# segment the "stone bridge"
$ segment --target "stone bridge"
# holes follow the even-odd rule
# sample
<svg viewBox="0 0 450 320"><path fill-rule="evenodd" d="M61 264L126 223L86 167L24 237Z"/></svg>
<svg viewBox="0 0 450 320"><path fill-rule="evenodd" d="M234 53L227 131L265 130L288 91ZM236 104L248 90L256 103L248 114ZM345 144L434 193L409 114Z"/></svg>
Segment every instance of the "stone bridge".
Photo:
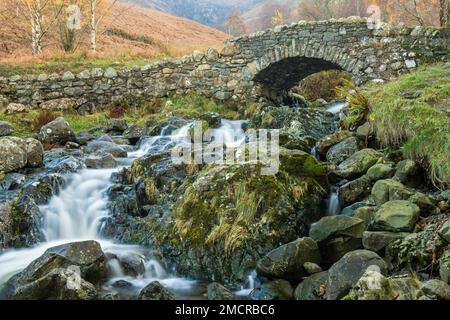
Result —
<svg viewBox="0 0 450 320"><path fill-rule="evenodd" d="M446 59L449 45L449 30L436 28L393 26L384 24L378 29L371 28L366 19L358 18L317 22L300 22L229 40L221 52L210 49L206 52L197 52L179 59L169 59L145 66L116 70L112 68L86 70L78 74L71 73L31 76L15 76L8 78L0 77L0 93L15 102L37 106L44 101L62 98L71 98L80 112L88 112L93 106L104 105L116 100L159 97L188 94L194 92L223 101L231 99L241 101L251 96L289 90L305 77L313 73L328 69L345 70L352 74L353 80L358 84L370 81L389 80L416 68L421 63Z"/></svg>

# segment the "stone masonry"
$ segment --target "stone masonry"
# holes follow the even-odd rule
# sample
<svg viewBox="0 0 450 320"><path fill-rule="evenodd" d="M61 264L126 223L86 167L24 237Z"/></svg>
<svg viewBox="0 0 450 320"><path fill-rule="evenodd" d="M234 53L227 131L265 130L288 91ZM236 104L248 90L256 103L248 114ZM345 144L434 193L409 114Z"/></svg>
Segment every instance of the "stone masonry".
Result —
<svg viewBox="0 0 450 320"><path fill-rule="evenodd" d="M191 55L176 59L169 59L145 66L115 70L114 68L86 70L78 74L67 72L62 74L13 76L9 78L0 77L0 95L4 95L11 101L38 107L42 102L55 99L69 98L74 101L78 110L88 112L93 106L106 105L116 100L127 99L133 101L140 98L165 97L187 94L194 91L202 95L224 101L230 99L240 101L258 93L265 92L254 88L264 88L270 90L288 90L305 77L315 72L327 69L338 69L350 72L355 82L359 84L369 81L389 80L416 68L425 61L446 60L449 43L449 30L436 28L393 26L384 24L378 29L370 28L367 19L359 18L346 19L317 22L301 22L290 25L282 26L229 40L221 52L211 49L206 52L195 52Z"/></svg>

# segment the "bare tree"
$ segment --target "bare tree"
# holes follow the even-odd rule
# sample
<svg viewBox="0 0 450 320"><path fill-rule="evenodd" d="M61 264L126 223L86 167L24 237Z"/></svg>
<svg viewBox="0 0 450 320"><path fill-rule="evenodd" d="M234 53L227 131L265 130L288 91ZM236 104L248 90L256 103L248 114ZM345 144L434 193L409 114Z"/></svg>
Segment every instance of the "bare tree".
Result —
<svg viewBox="0 0 450 320"><path fill-rule="evenodd" d="M439 3L439 10L440 20L440 24L442 27L446 27L450 25L450 20L449 15L450 17L450 11L449 0L440 0Z"/></svg>

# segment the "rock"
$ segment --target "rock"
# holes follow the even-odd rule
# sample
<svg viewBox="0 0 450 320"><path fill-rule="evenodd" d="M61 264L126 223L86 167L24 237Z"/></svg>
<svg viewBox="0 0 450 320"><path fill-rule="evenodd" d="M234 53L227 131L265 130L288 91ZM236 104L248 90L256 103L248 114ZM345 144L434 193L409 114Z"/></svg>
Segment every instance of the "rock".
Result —
<svg viewBox="0 0 450 320"><path fill-rule="evenodd" d="M362 202L357 202L342 209L341 214L341 215L350 216L354 216L356 210L360 208L365 207L373 206L375 205L374 201L373 203L370 201L360 201Z"/></svg>
<svg viewBox="0 0 450 320"><path fill-rule="evenodd" d="M318 142L317 147L317 153L322 156L325 156L330 148L344 140L355 135L353 133L349 131L340 131L333 134L327 136L323 138Z"/></svg>
<svg viewBox="0 0 450 320"><path fill-rule="evenodd" d="M125 120L121 119L110 119L108 122L107 128L106 128L105 132L110 133L112 133L116 135L120 135L128 128L128 124Z"/></svg>
<svg viewBox="0 0 450 320"><path fill-rule="evenodd" d="M27 167L41 167L43 164L43 158L44 152L42 144L38 140L31 138L27 138L23 140L26 145L27 157Z"/></svg>
<svg viewBox="0 0 450 320"><path fill-rule="evenodd" d="M114 157L110 154L104 154L102 155L94 155L88 156L85 160L85 164L87 168L97 169L110 168L114 168L117 166L117 162Z"/></svg>
<svg viewBox="0 0 450 320"><path fill-rule="evenodd" d="M418 192L414 194L410 197L409 197L408 201L418 206L420 210L420 215L423 217L427 217L434 214L438 212L437 208L431 199L426 195L422 193Z"/></svg>
<svg viewBox="0 0 450 320"><path fill-rule="evenodd" d="M423 183L423 175L420 168L419 164L414 161L410 160L405 160L398 163L397 166L395 175L396 179L405 185L411 187L416 187Z"/></svg>
<svg viewBox="0 0 450 320"><path fill-rule="evenodd" d="M16 173L8 173L10 174L6 174L4 178L0 180L0 191L6 191L13 190L18 188L24 183L27 181L27 176L22 174Z"/></svg>
<svg viewBox="0 0 450 320"><path fill-rule="evenodd" d="M49 123L45 125L40 129L40 133L39 135L40 141L46 144L55 144L64 145L70 141L75 141L75 135L73 131L63 117L58 117L58 118Z"/></svg>
<svg viewBox="0 0 450 320"><path fill-rule="evenodd" d="M369 268L357 282L346 297L347 300L412 300L416 298L420 286L420 282L414 279L410 278L398 280L396 279L390 279L381 274L377 268Z"/></svg>
<svg viewBox="0 0 450 320"><path fill-rule="evenodd" d="M412 231L419 217L420 209L415 205L407 201L401 200L397 200L395 201L390 201L382 205L375 215L371 228L375 231L409 232Z"/></svg>
<svg viewBox="0 0 450 320"><path fill-rule="evenodd" d="M318 243L323 262L328 263L332 263L340 259L345 254L348 252L362 247L362 236L366 226L363 220L351 217L343 216L327 216L312 225L310 229L309 236Z"/></svg>
<svg viewBox="0 0 450 320"><path fill-rule="evenodd" d="M450 300L450 286L446 283L440 280L436 279L432 279L424 283L421 289L421 290L426 297L436 300Z"/></svg>
<svg viewBox="0 0 450 320"><path fill-rule="evenodd" d="M435 225L431 224L426 227L423 231L410 234L389 244L386 248L385 259L397 270L405 269L416 270L422 270L431 264L435 259L441 255L447 245L445 241L439 237L436 237Z"/></svg>
<svg viewBox="0 0 450 320"><path fill-rule="evenodd" d="M347 253L329 269L326 287L326 300L335 300L344 297L363 275L370 266L370 270L379 270L381 274L385 274L387 270L387 266L384 260L375 253L367 250L358 250Z"/></svg>
<svg viewBox="0 0 450 320"><path fill-rule="evenodd" d="M135 277L141 276L145 274L145 265L143 259L140 255L136 254L126 254L124 255L118 255L117 258L119 261L126 275L129 275Z"/></svg>
<svg viewBox="0 0 450 320"><path fill-rule="evenodd" d="M175 300L176 298L175 294L169 290L163 287L158 281L154 281L141 290L139 294L138 300Z"/></svg>
<svg viewBox="0 0 450 320"><path fill-rule="evenodd" d="M72 156L64 156L51 161L50 161L45 164L45 167L50 171L54 173L66 174L69 173L74 173L83 168L84 164L78 159Z"/></svg>
<svg viewBox="0 0 450 320"><path fill-rule="evenodd" d="M407 190L405 186L399 182L395 180L391 179L385 180L380 180L376 182L372 189L371 193L377 204L381 205L390 200L395 200L391 199L391 195L398 194L403 194L407 192Z"/></svg>
<svg viewBox="0 0 450 320"><path fill-rule="evenodd" d="M144 134L144 129L142 126L136 125L132 125L128 127L123 133L124 138L128 139L131 144L135 145Z"/></svg>
<svg viewBox="0 0 450 320"><path fill-rule="evenodd" d="M39 208L33 199L28 196L24 195L9 201L0 202L0 249L6 249L14 247L28 247L36 244L39 240L41 235L39 225Z"/></svg>
<svg viewBox="0 0 450 320"><path fill-rule="evenodd" d="M361 207L354 210L354 212L353 217L358 218L364 221L366 228L371 224L376 213L377 209L377 207L371 206L364 206L366 207Z"/></svg>
<svg viewBox="0 0 450 320"><path fill-rule="evenodd" d="M208 123L208 128L214 129L220 127L221 125L221 115L215 112L206 112L208 113L204 113L200 116L200 120L206 121L207 125Z"/></svg>
<svg viewBox="0 0 450 320"><path fill-rule="evenodd" d="M42 165L43 159L43 148L40 142L31 138L24 139L16 137L0 137L0 154L5 155L0 158L0 171L6 173L16 171L27 166L32 167L37 167Z"/></svg>
<svg viewBox="0 0 450 320"><path fill-rule="evenodd" d="M439 260L439 272L441 280L449 284L450 282L450 249L446 249L442 255Z"/></svg>
<svg viewBox="0 0 450 320"><path fill-rule="evenodd" d="M362 176L362 177L355 180L351 181L339 188L338 194L341 207L344 207L363 199L371 193L372 184L370 178L366 175Z"/></svg>
<svg viewBox="0 0 450 320"><path fill-rule="evenodd" d="M363 234L362 242L365 249L373 251L380 254L384 253L384 249L391 243L399 239L406 237L409 234L405 233L401 233L387 232L383 231L379 232L365 231Z"/></svg>
<svg viewBox="0 0 450 320"><path fill-rule="evenodd" d="M0 121L0 137L4 136L8 136L14 133L15 131L14 127L8 122L4 121Z"/></svg>
<svg viewBox="0 0 450 320"><path fill-rule="evenodd" d="M323 300L326 290L326 285L328 277L328 272L327 271L323 272L317 273L308 277L299 284L295 290L294 295L295 300Z"/></svg>
<svg viewBox="0 0 450 320"><path fill-rule="evenodd" d="M359 177L366 173L368 169L376 163L383 155L379 152L373 149L364 149L357 152L347 159L340 164L335 172L336 175L345 179L354 179Z"/></svg>
<svg viewBox="0 0 450 320"><path fill-rule="evenodd" d="M392 177L394 173L395 169L393 168L392 164L386 163L379 163L372 166L367 172L367 176L372 180L370 181L375 182L382 179L387 179Z"/></svg>
<svg viewBox="0 0 450 320"><path fill-rule="evenodd" d="M106 278L108 274L106 266L106 258L101 249L100 244L94 241L79 242L69 243L48 249L42 256L35 260L21 272L13 277L6 283L4 291L7 297L13 297L23 291L32 284L41 279L51 276L52 271L60 269L68 269L75 270L81 278L95 285L102 283ZM53 294L50 292L37 292L40 294Z"/></svg>
<svg viewBox="0 0 450 320"><path fill-rule="evenodd" d="M126 158L128 154L122 147L112 142L102 141L92 141L87 144L86 149L85 149L87 153L94 155L100 155L109 154L115 157L120 158Z"/></svg>
<svg viewBox="0 0 450 320"><path fill-rule="evenodd" d="M306 273L309 275L315 274L323 271L321 267L318 264L310 262L307 262L303 264L303 267Z"/></svg>
<svg viewBox="0 0 450 320"><path fill-rule="evenodd" d="M335 145L331 147L328 151L326 155L326 159L333 164L338 165L351 156L361 149L361 142L355 137L350 137Z"/></svg>
<svg viewBox="0 0 450 320"><path fill-rule="evenodd" d="M79 149L80 147L80 145L78 143L74 142L67 142L65 146L66 149Z"/></svg>
<svg viewBox="0 0 450 320"><path fill-rule="evenodd" d="M293 295L293 289L291 285L288 281L284 280L276 280L265 283L259 287L254 289L250 294L250 298L253 300L288 300L292 299Z"/></svg>
<svg viewBox="0 0 450 320"><path fill-rule="evenodd" d="M9 102L7 98L5 96L1 95L0 96L0 111L1 111L8 106Z"/></svg>
<svg viewBox="0 0 450 320"><path fill-rule="evenodd" d="M302 264L307 262L320 263L321 260L319 248L316 242L310 238L305 237L275 249L258 261L256 269L258 274L273 278L281 278L294 281L299 280L306 274Z"/></svg>
<svg viewBox="0 0 450 320"><path fill-rule="evenodd" d="M370 122L367 122L357 128L356 132L357 136L365 140L373 134L373 128Z"/></svg>
<svg viewBox="0 0 450 320"><path fill-rule="evenodd" d="M29 108L22 104L18 103L11 103L7 106L7 110L6 113L9 114L20 113L24 113L29 111Z"/></svg>
<svg viewBox="0 0 450 320"><path fill-rule="evenodd" d="M82 146L86 145L88 142L94 139L94 137L90 134L88 132L82 131L77 134L75 139L76 143L77 143Z"/></svg>
<svg viewBox="0 0 450 320"><path fill-rule="evenodd" d="M74 101L72 99L68 98L60 98L62 99L57 99L51 100L41 103L39 107L43 110L54 111L67 111L74 110L76 105Z"/></svg>
<svg viewBox="0 0 450 320"><path fill-rule="evenodd" d="M450 243L450 219L447 219L442 225L439 230L439 235L448 243Z"/></svg>
<svg viewBox="0 0 450 320"><path fill-rule="evenodd" d="M93 284L90 283L81 278L77 271L70 268L55 268L48 273L37 279L36 280L19 287L7 298L15 300L93 300L97 298L97 291Z"/></svg>
<svg viewBox="0 0 450 320"><path fill-rule="evenodd" d="M215 282L213 283L212 283L207 286L207 290L208 300L234 300L235 298L234 294L229 290L220 284Z"/></svg>

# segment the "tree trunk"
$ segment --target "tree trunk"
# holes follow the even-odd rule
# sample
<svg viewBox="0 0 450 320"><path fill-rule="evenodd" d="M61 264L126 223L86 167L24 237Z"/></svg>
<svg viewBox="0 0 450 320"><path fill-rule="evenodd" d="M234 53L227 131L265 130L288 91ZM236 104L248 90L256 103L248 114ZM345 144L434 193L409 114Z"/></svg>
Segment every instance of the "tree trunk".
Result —
<svg viewBox="0 0 450 320"><path fill-rule="evenodd" d="M32 54L35 55L42 53L42 13L41 0L35 0L32 8L31 17L32 39Z"/></svg>
<svg viewBox="0 0 450 320"><path fill-rule="evenodd" d="M90 25L91 33L90 31L91 50L96 53L97 45L97 20L96 16L97 4L97 0L90 0L91 8L91 18Z"/></svg>
<svg viewBox="0 0 450 320"><path fill-rule="evenodd" d="M449 26L450 25L449 10L450 10L449 5L449 0L440 0L440 8L439 6L440 14L440 26L445 27Z"/></svg>

